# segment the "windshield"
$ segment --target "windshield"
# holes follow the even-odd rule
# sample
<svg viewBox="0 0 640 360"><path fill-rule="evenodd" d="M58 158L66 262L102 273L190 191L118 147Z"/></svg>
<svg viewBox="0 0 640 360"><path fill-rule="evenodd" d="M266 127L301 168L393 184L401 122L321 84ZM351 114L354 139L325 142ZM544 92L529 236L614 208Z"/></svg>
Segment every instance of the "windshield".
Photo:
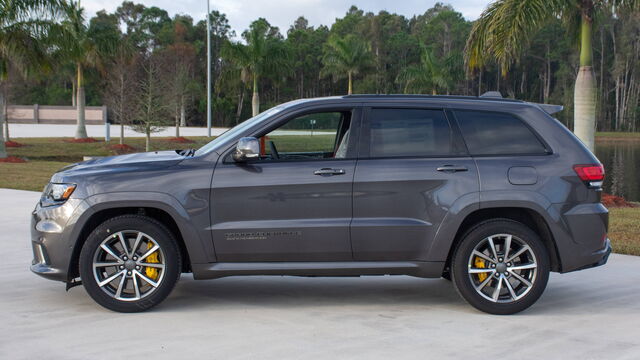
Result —
<svg viewBox="0 0 640 360"><path fill-rule="evenodd" d="M219 145L236 136L240 133L256 124L266 118L279 112L283 110L286 106L284 104L272 108L249 119L226 131L222 134L210 142L203 146L195 152L195 156L203 155L211 151Z"/></svg>

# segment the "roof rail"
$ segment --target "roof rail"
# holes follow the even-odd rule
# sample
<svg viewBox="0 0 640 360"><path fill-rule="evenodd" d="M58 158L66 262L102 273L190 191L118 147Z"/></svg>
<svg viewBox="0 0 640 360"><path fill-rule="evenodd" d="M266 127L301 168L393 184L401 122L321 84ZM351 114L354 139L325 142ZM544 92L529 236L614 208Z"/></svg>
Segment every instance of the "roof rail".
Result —
<svg viewBox="0 0 640 360"><path fill-rule="evenodd" d="M524 101L515 99L505 98L501 96L485 96L486 94L482 96L449 95L438 95L416 94L354 94L350 95L345 95L341 97L346 98L391 98L424 99L442 99L465 100L478 100L493 101L516 102L523 103Z"/></svg>

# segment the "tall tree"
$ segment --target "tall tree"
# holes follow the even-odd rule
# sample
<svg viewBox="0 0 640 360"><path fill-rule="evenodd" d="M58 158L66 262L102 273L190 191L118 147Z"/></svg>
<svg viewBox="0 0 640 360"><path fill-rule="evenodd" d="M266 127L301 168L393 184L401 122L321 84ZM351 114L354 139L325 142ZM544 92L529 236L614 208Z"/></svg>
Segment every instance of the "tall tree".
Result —
<svg viewBox="0 0 640 360"><path fill-rule="evenodd" d="M474 25L468 40L466 52L468 66L473 69L480 68L493 56L505 74L513 62L526 47L531 37L551 19L562 16L569 31L580 42L580 58L574 93L574 131L590 150L595 151L596 107L596 96L595 77L593 69L592 38L594 22L597 16L606 10L625 8L637 10L640 6L640 0L497 0L490 4Z"/></svg>
<svg viewBox="0 0 640 360"><path fill-rule="evenodd" d="M76 72L76 95L77 127L75 137L77 139L87 138L85 118L85 106L86 102L85 93L85 81L84 77L86 68L98 66L102 64L102 57L116 46L112 39L103 37L99 39L94 38L90 32L85 20L85 12L78 2L71 0L65 7L65 18L62 24L64 31L64 42L62 50L67 59L74 64Z"/></svg>
<svg viewBox="0 0 640 360"><path fill-rule="evenodd" d="M0 0L0 60L0 158L6 158L7 154L4 142L4 123L6 119L6 104L7 86L6 81L10 71L16 71L26 76L35 72L40 72L50 67L50 57L48 51L49 37L55 30L55 19L61 8L61 2L57 0Z"/></svg>
<svg viewBox="0 0 640 360"><path fill-rule="evenodd" d="M370 45L364 41L355 36L350 34L343 38L335 36L330 37L324 48L324 53L322 60L324 67L321 72L322 76L327 76L331 75L334 79L342 79L346 77L348 80L348 89L347 94L352 94L353 90L353 76L357 75L364 71L373 65L373 60Z"/></svg>
<svg viewBox="0 0 640 360"><path fill-rule="evenodd" d="M461 63L461 59L454 54L450 55L442 61L436 59L433 53L430 49L423 47L419 65L412 65L405 68L398 75L397 81L404 85L404 93L430 93L434 95L440 93L449 94L451 87L455 85L459 71L462 68Z"/></svg>
<svg viewBox="0 0 640 360"><path fill-rule="evenodd" d="M197 87L194 77L194 73L195 55L196 51L193 45L185 42L186 25L179 21L175 21L173 25L174 31L173 38L173 43L165 48L160 54L163 59L162 64L162 73L165 78L165 82L166 86L165 91L166 103L172 110L175 122L175 136L180 138L180 126L186 126L186 114L191 102L189 96Z"/></svg>
<svg viewBox="0 0 640 360"><path fill-rule="evenodd" d="M159 131L168 124L168 109L165 102L164 89L165 85L163 81L161 66L161 58L158 54L153 54L148 56L141 61L141 73L139 83L139 90L136 94L135 104L134 125L134 130L145 134L145 150L150 152L151 144L151 133Z"/></svg>
<svg viewBox="0 0 640 360"><path fill-rule="evenodd" d="M255 117L260 111L259 83L261 78L270 76L274 73L282 69L289 59L287 51L277 29L273 27L264 19L260 19L253 22L248 30L243 33L243 37L247 44L229 42L225 48L223 53L226 57L234 59L239 65L245 68L249 71L253 84L252 113Z"/></svg>

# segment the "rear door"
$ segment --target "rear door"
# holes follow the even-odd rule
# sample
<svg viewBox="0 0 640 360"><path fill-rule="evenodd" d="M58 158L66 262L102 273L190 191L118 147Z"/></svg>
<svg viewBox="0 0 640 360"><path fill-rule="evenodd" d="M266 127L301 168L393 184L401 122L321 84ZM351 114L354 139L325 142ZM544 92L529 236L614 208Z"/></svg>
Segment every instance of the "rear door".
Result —
<svg viewBox="0 0 640 360"><path fill-rule="evenodd" d="M477 169L474 161L468 154L457 129L444 109L410 106L398 107L373 107L366 109L354 181L353 214L351 232L354 260L425 260L439 225L457 199L467 194L478 192L479 186Z"/></svg>

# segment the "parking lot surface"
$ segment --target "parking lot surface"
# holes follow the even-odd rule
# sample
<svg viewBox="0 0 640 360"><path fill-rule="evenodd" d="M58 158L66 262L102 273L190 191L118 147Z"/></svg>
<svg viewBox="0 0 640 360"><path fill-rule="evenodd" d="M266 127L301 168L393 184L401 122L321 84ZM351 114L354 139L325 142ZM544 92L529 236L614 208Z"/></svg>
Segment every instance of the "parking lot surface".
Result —
<svg viewBox="0 0 640 360"><path fill-rule="evenodd" d="M607 266L568 274L552 274L546 292L534 306L522 313L510 316L494 316L478 312L461 300L449 282L442 279L422 279L407 277L315 278L276 277L236 277L207 281L194 281L189 274L183 275L175 290L163 304L147 313L121 314L103 309L92 301L81 286L65 292L63 284L42 279L28 271L32 256L29 237L29 216L40 194L34 192L0 189L3 204L0 208L0 285L0 359L254 359L463 359L640 359L640 257L612 255Z"/></svg>

